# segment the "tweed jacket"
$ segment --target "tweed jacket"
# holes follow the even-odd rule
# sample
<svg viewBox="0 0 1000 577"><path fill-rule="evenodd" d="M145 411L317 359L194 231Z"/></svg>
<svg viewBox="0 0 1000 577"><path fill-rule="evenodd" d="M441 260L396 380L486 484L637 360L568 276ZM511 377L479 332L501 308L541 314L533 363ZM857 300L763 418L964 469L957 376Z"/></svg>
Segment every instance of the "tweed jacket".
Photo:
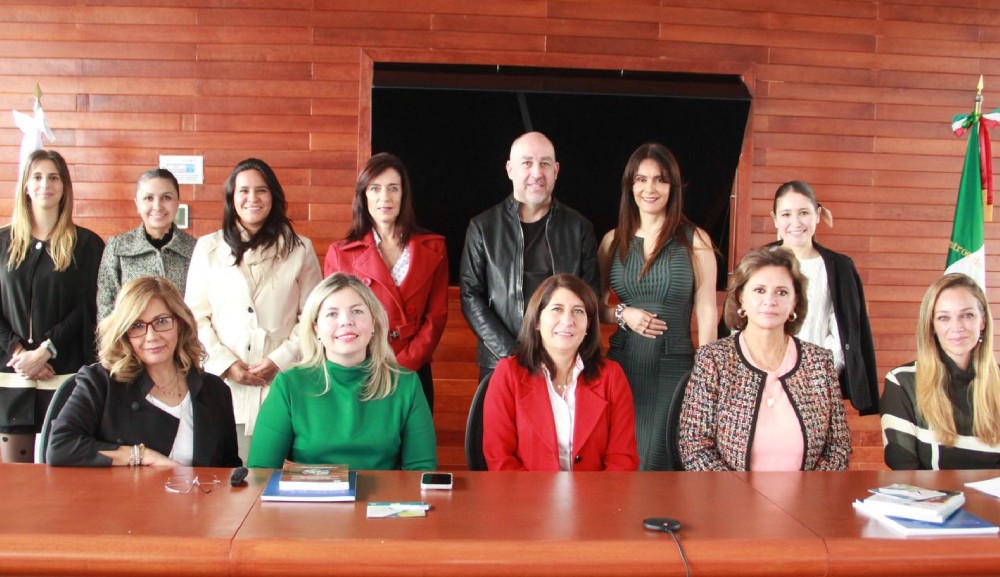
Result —
<svg viewBox="0 0 1000 577"><path fill-rule="evenodd" d="M679 428L679 445L682 461L686 470L749 470L753 437L762 400L766 374L750 364L738 347L738 333L698 349L695 364L684 398ZM840 387L830 351L795 338L798 354L794 368L779 378L801 425L804 447L801 470L846 470L851 452L851 440L846 421Z"/></svg>
<svg viewBox="0 0 1000 577"><path fill-rule="evenodd" d="M131 280L145 276L159 276L167 278L175 285L180 293L184 293L190 260L195 246L195 238L173 225L173 237L161 250L157 250L147 239L143 225L119 235L110 237L105 248L100 266L98 280L98 320L103 320L112 311L116 297L122 286Z"/></svg>

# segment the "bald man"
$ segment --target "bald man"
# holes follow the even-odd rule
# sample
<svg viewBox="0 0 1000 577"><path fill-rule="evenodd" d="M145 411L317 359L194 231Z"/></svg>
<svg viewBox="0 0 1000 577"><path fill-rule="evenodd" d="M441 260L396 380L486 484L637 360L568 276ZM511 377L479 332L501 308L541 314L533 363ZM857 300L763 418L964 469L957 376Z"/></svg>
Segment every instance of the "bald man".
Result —
<svg viewBox="0 0 1000 577"><path fill-rule="evenodd" d="M600 295L600 284L596 256L597 249L592 224L582 215L553 198L553 191L559 170L553 144L543 133L529 132L515 139L505 168L513 186L512 194L499 204L473 218L468 227L460 268L461 310L478 339L477 361L481 380L490 375L499 359L513 354L526 303L543 280L556 273L571 273L581 278Z"/></svg>

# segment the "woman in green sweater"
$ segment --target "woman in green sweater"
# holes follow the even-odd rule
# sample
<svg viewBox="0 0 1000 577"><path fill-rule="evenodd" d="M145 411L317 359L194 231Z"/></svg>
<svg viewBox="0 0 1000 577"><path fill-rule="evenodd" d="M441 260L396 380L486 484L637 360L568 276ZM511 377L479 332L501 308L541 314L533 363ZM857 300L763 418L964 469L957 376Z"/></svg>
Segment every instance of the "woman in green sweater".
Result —
<svg viewBox="0 0 1000 577"><path fill-rule="evenodd" d="M433 470L437 466L435 432L431 414L416 373L398 366L387 338L387 315L372 291L355 277L336 272L317 286L308 297L303 313L299 336L303 355L302 365L277 375L258 415L248 461L248 467L280 468L285 460L308 464L345 463L352 469L377 470L382 469Z"/></svg>

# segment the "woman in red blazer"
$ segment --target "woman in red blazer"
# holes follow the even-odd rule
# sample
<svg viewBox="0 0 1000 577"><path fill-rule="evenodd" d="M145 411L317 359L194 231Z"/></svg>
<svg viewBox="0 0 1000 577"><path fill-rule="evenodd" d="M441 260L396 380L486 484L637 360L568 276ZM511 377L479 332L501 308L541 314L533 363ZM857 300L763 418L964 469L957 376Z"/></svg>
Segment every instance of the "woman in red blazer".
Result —
<svg viewBox="0 0 1000 577"><path fill-rule="evenodd" d="M359 176L353 202L353 223L346 239L331 244L326 255L324 272L327 277L338 271L356 276L370 287L386 310L389 321L389 340L399 364L418 373L429 405L433 412L433 385L430 364L433 352L440 341L447 319L448 264L444 237L420 229L416 224L408 175L402 161L392 154L380 153L370 159Z"/></svg>
<svg viewBox="0 0 1000 577"><path fill-rule="evenodd" d="M571 274L557 274L543 282L528 302L514 357L502 358L491 377L486 394L483 419L483 438L484 454L489 470L583 471L616 470L635 471L638 467L632 394L622 369L616 362L602 358L597 296L586 283Z"/></svg>

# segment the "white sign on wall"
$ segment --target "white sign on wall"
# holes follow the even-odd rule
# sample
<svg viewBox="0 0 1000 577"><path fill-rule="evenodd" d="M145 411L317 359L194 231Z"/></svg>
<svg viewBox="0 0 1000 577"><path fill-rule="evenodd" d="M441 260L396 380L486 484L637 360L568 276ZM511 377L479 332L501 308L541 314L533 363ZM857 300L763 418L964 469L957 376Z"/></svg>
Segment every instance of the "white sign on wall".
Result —
<svg viewBox="0 0 1000 577"><path fill-rule="evenodd" d="M198 156L160 155L159 167L170 171L175 177L179 184L204 184L203 156Z"/></svg>

